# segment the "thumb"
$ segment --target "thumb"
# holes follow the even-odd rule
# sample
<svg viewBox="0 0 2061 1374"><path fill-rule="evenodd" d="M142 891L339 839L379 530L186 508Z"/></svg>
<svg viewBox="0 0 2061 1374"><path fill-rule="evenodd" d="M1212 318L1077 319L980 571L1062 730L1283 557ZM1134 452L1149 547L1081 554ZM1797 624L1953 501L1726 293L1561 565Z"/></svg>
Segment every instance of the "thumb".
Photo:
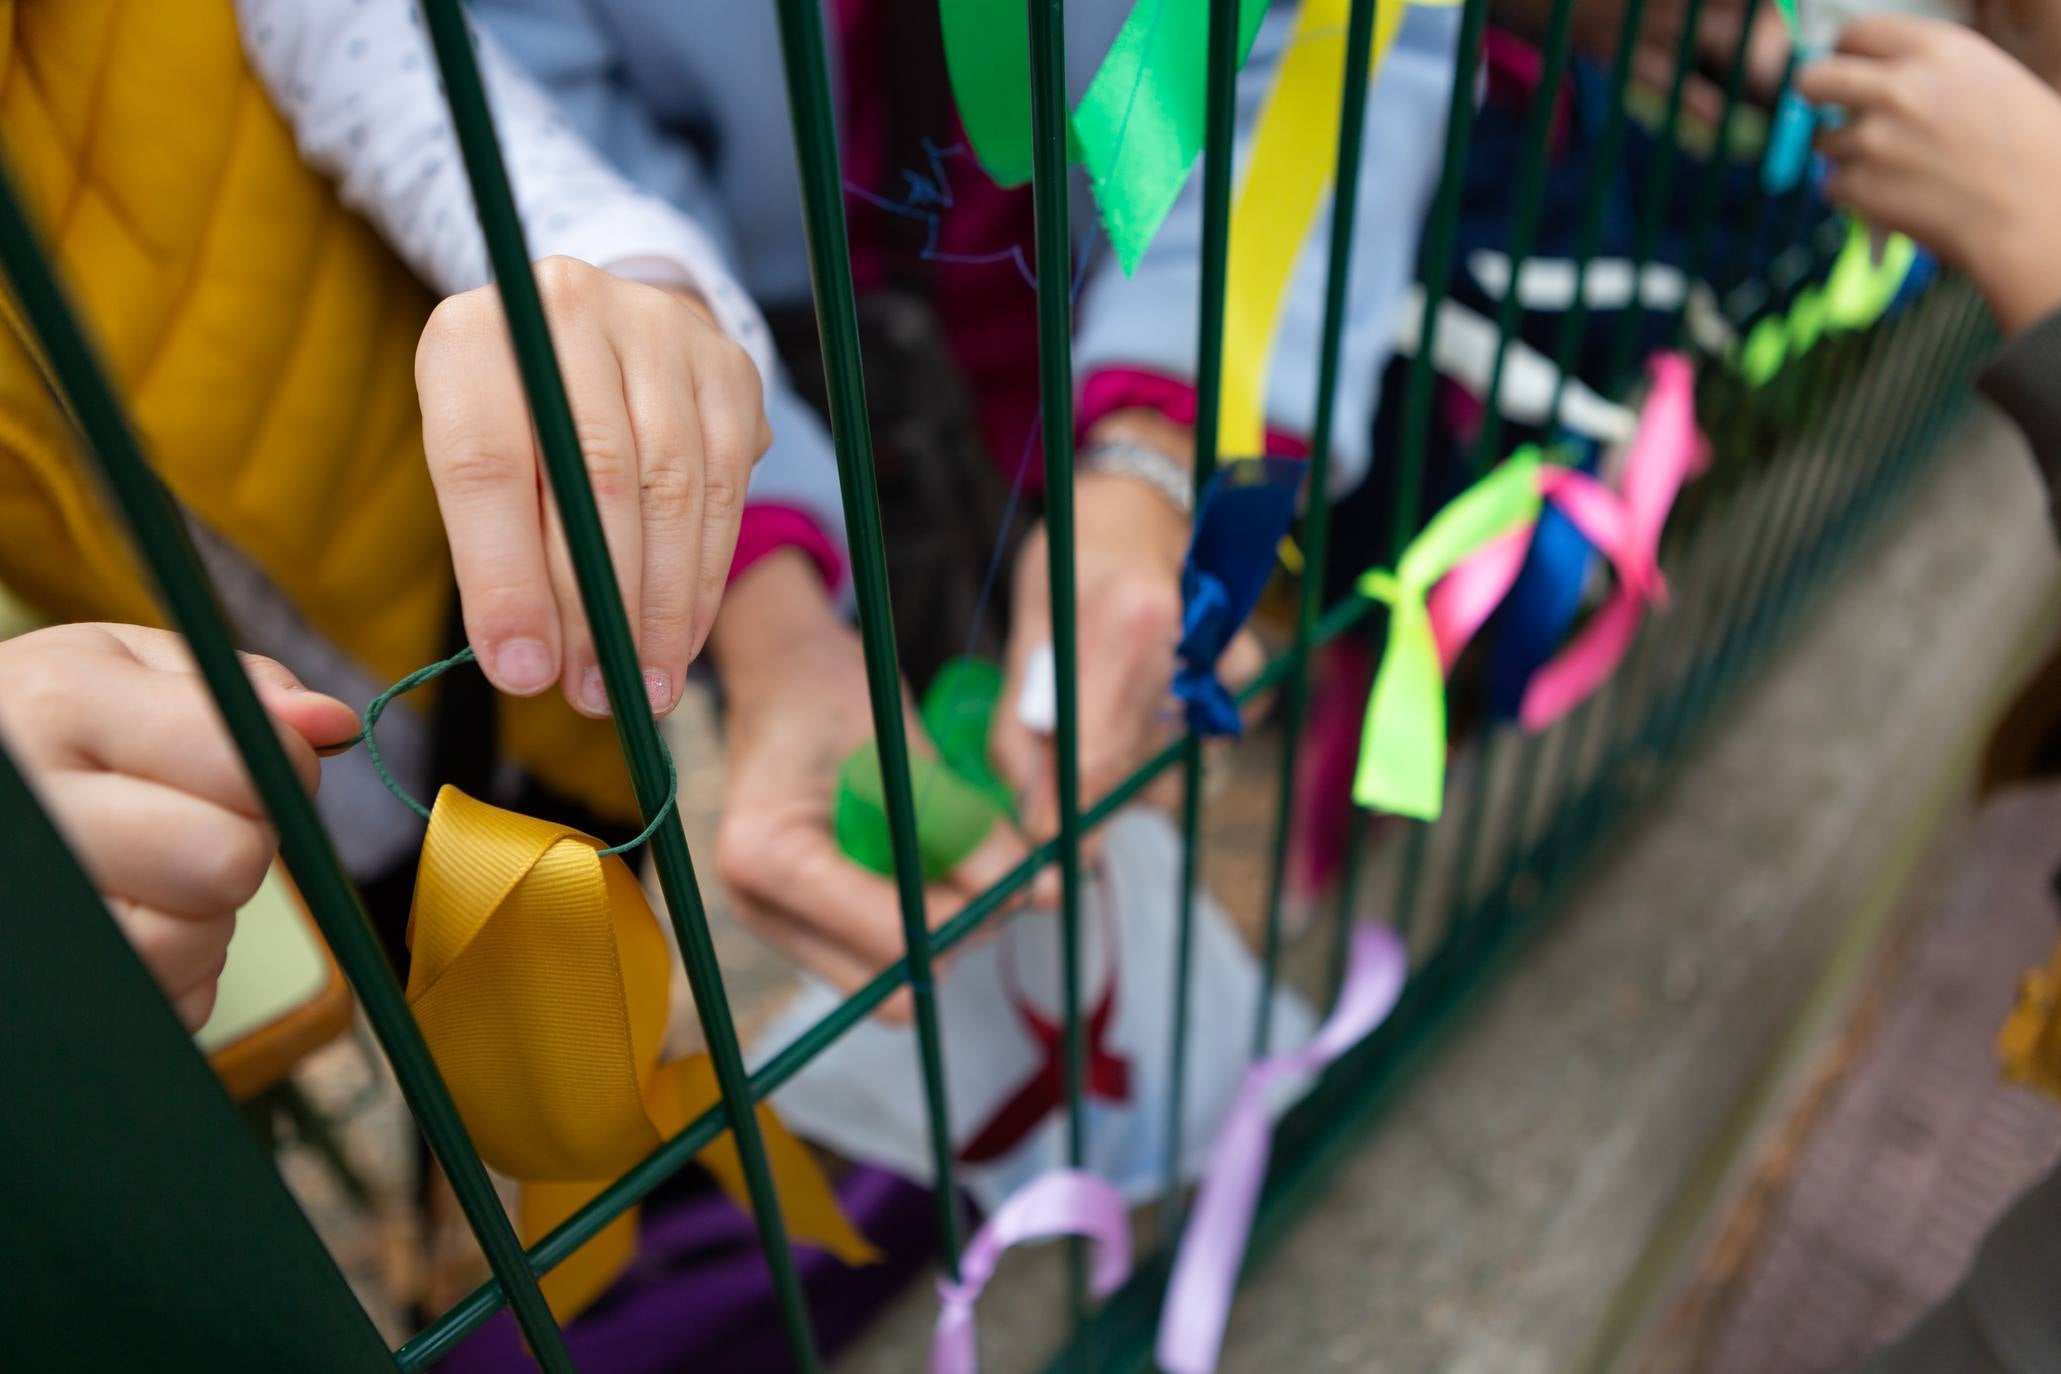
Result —
<svg viewBox="0 0 2061 1374"><path fill-rule="evenodd" d="M336 698L309 689L284 665L266 656L246 653L240 656L261 703L271 715L317 750L351 741L360 728L356 712Z"/></svg>

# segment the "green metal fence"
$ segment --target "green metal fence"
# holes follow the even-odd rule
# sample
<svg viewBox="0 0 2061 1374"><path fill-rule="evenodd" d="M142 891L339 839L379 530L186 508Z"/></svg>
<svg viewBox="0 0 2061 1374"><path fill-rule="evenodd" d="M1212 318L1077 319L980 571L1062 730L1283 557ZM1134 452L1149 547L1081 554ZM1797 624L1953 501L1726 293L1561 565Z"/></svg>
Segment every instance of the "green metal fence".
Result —
<svg viewBox="0 0 2061 1374"><path fill-rule="evenodd" d="M1058 836L933 934L924 907L821 13L817 0L780 0L779 13L829 395L905 933L906 956L754 1073L746 1073L681 822L667 814L651 844L723 1100L527 1252L519 1243L347 880L238 663L232 629L9 184L0 181L0 260L62 395L278 826L285 861L347 976L492 1269L494 1278L397 1349L388 1350L136 962L3 753L0 809L11 885L9 955L0 961L0 1155L11 1176L0 1217L16 1355L30 1368L423 1369L506 1305L544 1369L573 1367L537 1280L728 1129L737 1142L796 1368L822 1367L752 1107L904 985L913 991L937 1180L939 1265L955 1277L962 1237L931 968L1055 861L1063 877L1064 1060L1072 1158L1084 1153L1078 983L1082 837L1176 765L1187 785L1176 961L1183 1028L1202 822L1204 754L1192 735L1171 744L1108 797L1080 806L1076 737L1069 237L1062 0L1029 0L1042 420L1057 684ZM1543 735L1483 726L1455 744L1447 815L1437 824L1358 825L1337 907L1337 940L1357 912L1382 910L1408 934L1415 964L1401 1005L1380 1029L1334 1064L1278 1127L1253 1252L1270 1245L1423 1054L1773 644L1844 555L1909 484L1966 401L1965 375L1990 328L1973 295L1951 282L1884 327L1824 342L1763 387L1748 387L1713 359L1702 385L1716 462L1675 511L1662 552L1677 595L1603 693ZM660 814L669 783L473 54L457 0L425 0L425 10L622 742L646 818ZM1461 174L1475 119L1474 82L1455 82L1442 180L1427 226L1425 329L1407 380L1400 448L1381 455L1374 480L1390 484L1394 549L1423 526L1434 385L1431 339L1453 276ZM1216 465L1237 0L1211 0L1197 444L1197 490ZM1269 987L1282 956L1284 862L1313 650L1381 612L1357 596L1326 607L1315 574L1299 584L1293 644L1244 693L1278 692L1282 764L1263 919ZM1055 1368L1144 1369L1183 1201L1170 1161L1158 1246L1114 1299L1091 1308L1075 1254L1071 1330ZM1552 107L1567 77L1572 0L1555 0L1509 222L1513 280L1498 317L1497 378L1520 325L1515 285L1538 221ZM1684 36L1639 205L1634 269L1649 260L1675 177L1699 177L1688 277L1711 250L1724 156L1683 160L1674 152L1693 46ZM1592 333L1579 283L1601 235L1605 179L1626 139L1625 97L1644 0L1630 0L1610 76L1611 115L1583 205L1577 288L1556 345L1562 382ZM1335 196L1310 490L1324 491L1359 178L1345 175ZM1353 0L1338 145L1340 167L1357 167L1377 3ZM1800 213L1779 201L1755 206L1795 240L1776 268L1798 279L1827 255ZM1632 383L1642 310L1623 311L1608 345L1617 387ZM1729 65L1716 147L1728 151L1743 98L1744 41ZM1481 54L1486 1L1466 0L1456 62L1471 74ZM1312 570L1325 566L1329 513L1312 500L1299 535ZM1494 405L1470 460L1478 475L1499 455Z"/></svg>

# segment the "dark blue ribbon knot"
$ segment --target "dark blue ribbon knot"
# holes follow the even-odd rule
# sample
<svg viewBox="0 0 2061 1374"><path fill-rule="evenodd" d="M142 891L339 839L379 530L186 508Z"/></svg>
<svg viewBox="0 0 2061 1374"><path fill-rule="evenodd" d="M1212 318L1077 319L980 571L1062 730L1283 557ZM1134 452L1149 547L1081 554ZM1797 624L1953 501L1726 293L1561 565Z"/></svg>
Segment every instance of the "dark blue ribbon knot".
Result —
<svg viewBox="0 0 2061 1374"><path fill-rule="evenodd" d="M1203 736L1238 736L1243 730L1235 699L1216 673L1221 656L1255 608L1273 571L1278 546L1291 525L1306 464L1292 459L1262 457L1223 465L1203 492L1181 578L1184 608L1182 636L1177 651L1180 662L1171 690L1185 705L1189 728Z"/></svg>

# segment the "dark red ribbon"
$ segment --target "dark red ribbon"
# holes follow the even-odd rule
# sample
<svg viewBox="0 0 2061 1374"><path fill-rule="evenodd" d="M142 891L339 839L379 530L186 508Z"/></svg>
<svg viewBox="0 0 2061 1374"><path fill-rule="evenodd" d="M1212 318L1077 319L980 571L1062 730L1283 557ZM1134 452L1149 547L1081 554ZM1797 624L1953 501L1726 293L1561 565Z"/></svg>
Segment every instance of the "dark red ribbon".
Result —
<svg viewBox="0 0 2061 1374"><path fill-rule="evenodd" d="M990 1163L1010 1153L1065 1101L1062 1027L1029 1002L1016 980L1014 961L1004 949L1002 969L1011 1003L1025 1028L1041 1047L1041 1064L957 1155L961 1162L976 1165ZM1109 951L1108 972L1103 993L1085 1021L1085 1088L1087 1096L1121 1104L1131 1099L1131 1073L1128 1059L1111 1051L1106 1042L1113 1021L1119 977L1119 963L1113 910L1102 910Z"/></svg>

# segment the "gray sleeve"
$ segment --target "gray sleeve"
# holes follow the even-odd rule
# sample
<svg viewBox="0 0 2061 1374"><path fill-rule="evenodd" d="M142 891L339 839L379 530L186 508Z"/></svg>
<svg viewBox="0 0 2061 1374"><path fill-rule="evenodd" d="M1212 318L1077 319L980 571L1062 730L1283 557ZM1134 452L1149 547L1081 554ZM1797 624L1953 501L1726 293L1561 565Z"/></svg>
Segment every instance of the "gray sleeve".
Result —
<svg viewBox="0 0 2061 1374"><path fill-rule="evenodd" d="M1449 7L1412 7L1369 95L1340 381L1334 423L1334 492L1357 485L1369 471L1371 432L1381 372L1393 350L1400 308L1414 279L1421 226L1436 185L1453 78L1459 10ZM1153 246L1128 278L1107 254L1092 273L1084 297L1075 355L1077 376L1112 367L1134 367L1185 379L1194 376L1200 291L1201 188L1199 174L1191 177ZM1266 407L1269 425L1307 435L1313 426L1329 244L1328 205L1299 255L1273 348ZM1293 12L1277 5L1265 21L1237 85L1240 172L1260 110L1289 31Z"/></svg>
<svg viewBox="0 0 2061 1374"><path fill-rule="evenodd" d="M2036 465L2049 493L2049 513L2058 537L2061 537L2061 312L2055 312L2010 340L1988 363L1978 379L1978 389L2020 427L2029 445Z"/></svg>

